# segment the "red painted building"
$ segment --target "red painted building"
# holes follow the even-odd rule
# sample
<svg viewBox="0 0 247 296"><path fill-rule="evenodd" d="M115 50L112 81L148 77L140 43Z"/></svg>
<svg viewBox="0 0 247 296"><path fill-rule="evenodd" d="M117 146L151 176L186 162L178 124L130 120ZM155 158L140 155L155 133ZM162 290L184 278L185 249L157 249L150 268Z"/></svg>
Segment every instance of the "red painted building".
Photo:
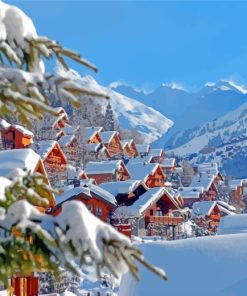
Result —
<svg viewBox="0 0 247 296"><path fill-rule="evenodd" d="M33 141L33 133L25 128L19 125L10 124L8 123L4 120L2 120L1 123L1 136L4 149L16 149L29 148Z"/></svg>
<svg viewBox="0 0 247 296"><path fill-rule="evenodd" d="M123 181L127 180L131 177L123 161L121 160L110 160L112 161L108 161L94 162L92 161L87 163L85 170L86 173L89 178L94 179L98 183L96 184L100 184L104 182Z"/></svg>

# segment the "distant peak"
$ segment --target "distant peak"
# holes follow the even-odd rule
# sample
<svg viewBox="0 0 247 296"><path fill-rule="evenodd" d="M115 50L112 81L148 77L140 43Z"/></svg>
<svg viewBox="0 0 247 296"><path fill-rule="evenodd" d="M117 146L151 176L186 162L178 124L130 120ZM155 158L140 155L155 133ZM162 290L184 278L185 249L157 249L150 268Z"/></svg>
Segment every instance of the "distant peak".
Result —
<svg viewBox="0 0 247 296"><path fill-rule="evenodd" d="M162 86L163 87L167 87L173 89L181 90L185 91L186 90L184 86L179 83L175 82L170 82L172 83L162 83L161 87Z"/></svg>
<svg viewBox="0 0 247 296"><path fill-rule="evenodd" d="M237 91L243 94L247 94L247 90L245 89L243 85L238 85L234 82L231 80L225 80L221 79L216 83L211 82L207 82L204 87L213 88L213 91L216 90L228 91L233 90Z"/></svg>

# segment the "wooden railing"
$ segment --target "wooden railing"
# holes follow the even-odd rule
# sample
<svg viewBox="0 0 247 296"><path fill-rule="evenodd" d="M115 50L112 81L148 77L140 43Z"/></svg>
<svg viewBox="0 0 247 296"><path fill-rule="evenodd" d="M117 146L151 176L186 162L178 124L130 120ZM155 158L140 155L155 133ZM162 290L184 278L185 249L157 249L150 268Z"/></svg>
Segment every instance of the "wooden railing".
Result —
<svg viewBox="0 0 247 296"><path fill-rule="evenodd" d="M162 216L149 216L145 218L147 224L148 223L160 223L166 225L175 225L182 224L184 220L184 218L182 217L178 217Z"/></svg>

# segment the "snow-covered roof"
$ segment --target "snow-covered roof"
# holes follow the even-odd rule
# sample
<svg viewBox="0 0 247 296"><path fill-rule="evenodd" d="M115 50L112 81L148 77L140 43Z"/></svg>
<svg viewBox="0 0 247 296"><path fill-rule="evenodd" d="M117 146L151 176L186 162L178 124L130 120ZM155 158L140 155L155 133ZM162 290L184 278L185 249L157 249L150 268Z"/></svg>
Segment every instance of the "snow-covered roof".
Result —
<svg viewBox="0 0 247 296"><path fill-rule="evenodd" d="M149 154L155 157L159 157L162 156L163 150L164 149L150 149L149 152Z"/></svg>
<svg viewBox="0 0 247 296"><path fill-rule="evenodd" d="M228 184L230 188L230 189L234 191L237 190L237 187L242 186L243 182L243 181L242 179L238 179L236 180L230 180L229 179Z"/></svg>
<svg viewBox="0 0 247 296"><path fill-rule="evenodd" d="M100 135L101 138L104 144L105 142L106 144L111 142L114 136L118 134L118 132L114 131L104 131L106 132L101 132Z"/></svg>
<svg viewBox="0 0 247 296"><path fill-rule="evenodd" d="M115 174L115 172L120 171L122 166L125 166L122 160L112 160L108 161L99 161L101 162L92 161L88 162L86 166L85 171L88 175L93 174L107 174L107 173L111 174Z"/></svg>
<svg viewBox="0 0 247 296"><path fill-rule="evenodd" d="M62 147L66 147L71 144L71 142L75 139L76 139L75 135L65 135L61 137L58 141L59 145Z"/></svg>
<svg viewBox="0 0 247 296"><path fill-rule="evenodd" d="M58 142L53 140L43 140L36 143L32 144L32 148L35 148L37 153L41 156L42 159L44 159L48 156L49 152L53 149Z"/></svg>
<svg viewBox="0 0 247 296"><path fill-rule="evenodd" d="M182 195L181 196L185 199L192 198L198 199L203 192L204 192L204 188L202 187L179 187L178 189L178 193Z"/></svg>
<svg viewBox="0 0 247 296"><path fill-rule="evenodd" d="M210 174L216 176L219 172L218 168L218 164L214 162L210 163L205 163L199 164L197 165L198 171L199 172L204 174L208 174L208 175Z"/></svg>
<svg viewBox="0 0 247 296"><path fill-rule="evenodd" d="M150 145L148 144L136 144L136 147L139 153L148 153L150 149Z"/></svg>
<svg viewBox="0 0 247 296"><path fill-rule="evenodd" d="M130 174L132 180L142 180L145 182L149 175L153 175L159 166L159 164L155 163L145 163L147 164L139 163L128 163L127 166L127 168Z"/></svg>
<svg viewBox="0 0 247 296"><path fill-rule="evenodd" d="M142 157L140 156L129 159L128 164L140 163L142 164L146 163L150 163L153 158L153 156L151 155L146 155L148 156L144 156Z"/></svg>
<svg viewBox="0 0 247 296"><path fill-rule="evenodd" d="M63 113L67 115L67 114L64 108L60 106L61 107L53 107L53 110L57 113Z"/></svg>
<svg viewBox="0 0 247 296"><path fill-rule="evenodd" d="M136 190L135 189L141 185L142 186L147 190L149 190L148 189L144 183L140 180L129 180L125 181L111 182L106 183L102 183L98 186L106 190L115 196L116 196L119 194L127 194L131 193Z"/></svg>
<svg viewBox="0 0 247 296"><path fill-rule="evenodd" d="M221 218L218 229L217 234L228 234L243 233L247 233L247 214L237 214L235 215L229 215Z"/></svg>
<svg viewBox="0 0 247 296"><path fill-rule="evenodd" d="M70 185L64 188L64 192L60 195L55 195L56 200L56 204L58 205L70 199L71 198L75 197L81 194L84 194L85 197L89 199L91 198L91 196L89 188L81 187L74 187L74 185Z"/></svg>
<svg viewBox="0 0 247 296"><path fill-rule="evenodd" d="M103 148L103 147L102 143L89 143L91 144L87 144L85 145L86 151L91 152L97 152Z"/></svg>
<svg viewBox="0 0 247 296"><path fill-rule="evenodd" d="M175 165L175 158L168 158L164 159L161 163L161 167L167 168L174 167Z"/></svg>
<svg viewBox="0 0 247 296"><path fill-rule="evenodd" d="M200 174L193 176L190 186L191 187L203 187L206 191L209 190L209 189L215 178L215 175L204 173L200 173Z"/></svg>
<svg viewBox="0 0 247 296"><path fill-rule="evenodd" d="M201 201L199 202L195 202L192 207L191 217L202 217L209 216L211 212L217 204L215 201Z"/></svg>
<svg viewBox="0 0 247 296"><path fill-rule="evenodd" d="M169 192L163 187L156 187L152 188L147 191L136 200L135 203L130 206L127 207L127 211L129 216L141 216L149 207L155 203L165 194L171 199L176 206L178 206L176 201L173 198ZM121 209L115 211L116 213L119 211L123 210Z"/></svg>
<svg viewBox="0 0 247 296"><path fill-rule="evenodd" d="M26 169L26 170L31 172L32 173L34 172L37 166L40 161L40 156L31 149L27 148L28 149L24 149L4 150L0 151L0 176L5 177L11 177L15 172L17 168L22 169Z"/></svg>
<svg viewBox="0 0 247 296"><path fill-rule="evenodd" d="M34 135L31 131L24 127L20 125L15 124L11 124L9 123L5 120L1 119L0 122L0 129L5 130L7 130L12 127L13 128L14 128L24 135L28 136L29 137L34 137Z"/></svg>
<svg viewBox="0 0 247 296"><path fill-rule="evenodd" d="M228 210L230 211L234 211L232 212L236 211L236 208L234 206L230 205L226 202L218 200L217 199L217 204L221 206L222 207L223 207Z"/></svg>
<svg viewBox="0 0 247 296"><path fill-rule="evenodd" d="M129 145L129 140L122 140L120 141L121 143L122 148L125 148L125 146Z"/></svg>
<svg viewBox="0 0 247 296"><path fill-rule="evenodd" d="M220 211L226 214L227 215L235 215L235 213L227 209L226 208L219 205L218 205L220 209Z"/></svg>
<svg viewBox="0 0 247 296"><path fill-rule="evenodd" d="M103 127L87 127L85 128L86 132L86 136L87 140L90 140L96 133L100 133L103 129Z"/></svg>
<svg viewBox="0 0 247 296"><path fill-rule="evenodd" d="M101 199L102 199L110 204L110 205L115 206L117 205L117 202L114 195L111 194L111 193L95 184L91 183L88 182L87 184L83 181L87 181L86 180L82 180L81 183L83 187L88 188L89 188L91 195L94 195Z"/></svg>
<svg viewBox="0 0 247 296"><path fill-rule="evenodd" d="M79 125L75 126L74 125L70 126L68 125L64 125L66 126L61 129L66 135L72 135L76 133L79 129L80 127Z"/></svg>

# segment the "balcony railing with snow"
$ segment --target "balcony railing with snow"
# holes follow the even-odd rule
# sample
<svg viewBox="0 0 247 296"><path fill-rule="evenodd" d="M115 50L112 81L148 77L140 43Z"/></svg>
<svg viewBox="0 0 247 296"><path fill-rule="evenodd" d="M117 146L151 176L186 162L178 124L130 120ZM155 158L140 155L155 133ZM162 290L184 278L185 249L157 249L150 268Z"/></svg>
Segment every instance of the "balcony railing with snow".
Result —
<svg viewBox="0 0 247 296"><path fill-rule="evenodd" d="M152 224L159 223L166 225L175 225L182 224L184 220L184 218L183 217L179 217L163 216L149 216L145 218L147 224L150 223L154 223Z"/></svg>

